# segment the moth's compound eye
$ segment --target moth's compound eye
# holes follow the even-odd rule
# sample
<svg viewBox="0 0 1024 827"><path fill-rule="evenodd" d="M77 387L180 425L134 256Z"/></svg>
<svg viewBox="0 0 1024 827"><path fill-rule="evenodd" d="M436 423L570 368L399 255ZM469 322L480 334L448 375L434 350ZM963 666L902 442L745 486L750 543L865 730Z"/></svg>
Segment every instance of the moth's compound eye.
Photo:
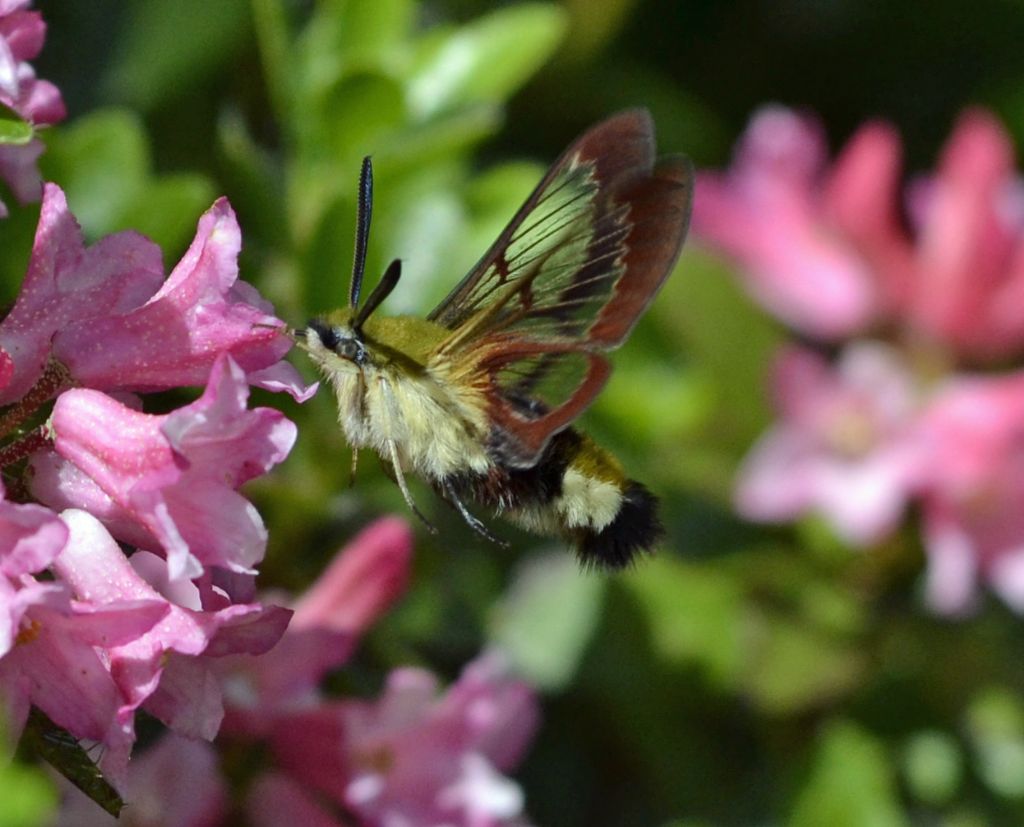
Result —
<svg viewBox="0 0 1024 827"><path fill-rule="evenodd" d="M314 332L324 348L333 351L335 350L341 338L341 330L337 327L331 326L318 319L314 319L309 322L307 330Z"/></svg>
<svg viewBox="0 0 1024 827"><path fill-rule="evenodd" d="M339 356L359 364L364 364L367 360L367 356L365 348L358 339L350 338L339 339L334 349Z"/></svg>
<svg viewBox="0 0 1024 827"><path fill-rule="evenodd" d="M337 329L332 327L327 327L319 331L321 342L325 348L332 350L336 350L340 340Z"/></svg>

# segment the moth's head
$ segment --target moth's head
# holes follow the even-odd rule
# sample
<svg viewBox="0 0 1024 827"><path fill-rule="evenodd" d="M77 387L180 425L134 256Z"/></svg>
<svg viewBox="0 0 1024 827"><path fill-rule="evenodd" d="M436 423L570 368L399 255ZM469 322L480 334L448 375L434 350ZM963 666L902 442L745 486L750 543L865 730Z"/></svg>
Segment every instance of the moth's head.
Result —
<svg viewBox="0 0 1024 827"><path fill-rule="evenodd" d="M345 311L341 311L328 317L312 319L304 329L297 331L295 335L300 347L308 352L311 358L321 366L344 370L361 369L371 362L370 353L359 330L352 323L352 313Z"/></svg>
<svg viewBox="0 0 1024 827"><path fill-rule="evenodd" d="M372 355L366 344L362 329L365 322L397 285L401 274L401 262L396 259L389 266L368 298L360 305L361 292L372 209L372 167L368 156L363 161L359 187L355 256L349 291L349 306L323 317L313 318L304 329L293 331L293 336L300 347L308 352L313 360L324 368L346 371L359 370L372 363Z"/></svg>

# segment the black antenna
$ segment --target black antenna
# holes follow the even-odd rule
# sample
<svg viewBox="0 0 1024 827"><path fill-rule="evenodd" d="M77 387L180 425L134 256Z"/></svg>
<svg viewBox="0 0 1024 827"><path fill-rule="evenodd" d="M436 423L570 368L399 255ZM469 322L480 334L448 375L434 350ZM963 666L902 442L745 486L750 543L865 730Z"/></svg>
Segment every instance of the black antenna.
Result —
<svg viewBox="0 0 1024 827"><path fill-rule="evenodd" d="M358 331L366 320L390 294L398 283L401 275L401 259L394 259L390 264L368 298L365 304L360 308L353 321L353 328Z"/></svg>
<svg viewBox="0 0 1024 827"><path fill-rule="evenodd" d="M358 306L365 267L368 240L372 214L373 188L373 176L371 158L367 155L362 162L359 184L357 220L354 259L349 295L349 307L354 309Z"/></svg>

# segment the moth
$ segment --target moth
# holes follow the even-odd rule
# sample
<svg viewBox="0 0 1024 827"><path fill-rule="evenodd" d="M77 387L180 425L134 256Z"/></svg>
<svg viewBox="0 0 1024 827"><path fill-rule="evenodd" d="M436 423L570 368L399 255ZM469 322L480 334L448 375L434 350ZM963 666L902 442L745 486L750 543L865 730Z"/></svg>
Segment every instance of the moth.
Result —
<svg viewBox="0 0 1024 827"><path fill-rule="evenodd" d="M415 504L405 479L411 473L423 479L481 536L499 542L470 509L469 503L487 508L528 531L565 538L585 565L617 570L654 545L662 532L655 497L640 483L629 478L615 457L571 425L598 396L612 369L605 353L623 343L673 268L686 234L693 196L693 167L681 156L656 160L652 119L645 110L630 110L612 117L581 135L557 160L487 252L427 317L373 315L400 281L401 261L392 261L364 304L360 300L372 211L372 166L365 158L360 178L354 264L347 307L314 319L292 334L336 392L340 425L353 451L353 469L360 448L378 452L410 507L429 526Z"/></svg>

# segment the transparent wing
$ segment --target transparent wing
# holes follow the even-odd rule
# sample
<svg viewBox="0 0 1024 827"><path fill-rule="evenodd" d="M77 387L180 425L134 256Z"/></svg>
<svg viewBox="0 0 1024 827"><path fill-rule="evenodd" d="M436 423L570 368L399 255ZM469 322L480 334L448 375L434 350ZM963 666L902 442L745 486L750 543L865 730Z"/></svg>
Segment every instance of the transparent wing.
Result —
<svg viewBox="0 0 1024 827"><path fill-rule="evenodd" d="M485 256L429 316L453 332L439 347L438 357L471 362L488 372L492 416L505 429L503 454L519 465L534 462L550 436L580 414L601 390L610 368L599 352L621 344L672 268L685 235L692 196L692 170L683 158L654 163L653 127L646 112L630 110L585 132L557 161Z"/></svg>

